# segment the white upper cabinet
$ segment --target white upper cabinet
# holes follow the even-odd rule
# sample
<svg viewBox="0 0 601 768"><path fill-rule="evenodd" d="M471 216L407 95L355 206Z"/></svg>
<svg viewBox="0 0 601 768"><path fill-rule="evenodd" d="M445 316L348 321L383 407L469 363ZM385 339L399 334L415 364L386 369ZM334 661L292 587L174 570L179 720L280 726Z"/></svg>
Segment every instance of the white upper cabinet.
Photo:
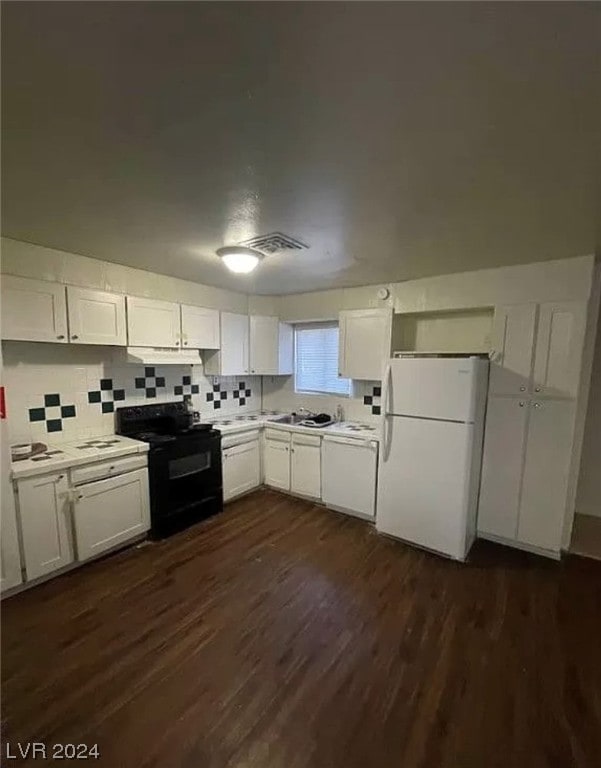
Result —
<svg viewBox="0 0 601 768"><path fill-rule="evenodd" d="M250 373L258 375L287 375L292 373L293 367L293 330L291 325L280 323L277 317L253 315L249 318L250 328Z"/></svg>
<svg viewBox="0 0 601 768"><path fill-rule="evenodd" d="M20 480L17 484L25 569L28 581L37 578L67 565L74 560L69 495L69 486L65 474L50 474Z"/></svg>
<svg viewBox="0 0 601 768"><path fill-rule="evenodd" d="M489 393L495 395L521 395L529 390L532 371L537 310L537 305L532 303L515 305L500 306L495 309L492 344L492 360L490 370L490 378Z"/></svg>
<svg viewBox="0 0 601 768"><path fill-rule="evenodd" d="M2 275L1 280L2 296L1 325L2 339L48 342L67 343L67 309L64 285L32 279Z"/></svg>
<svg viewBox="0 0 601 768"><path fill-rule="evenodd" d="M339 375L346 378L378 381L382 379L384 370L391 353L392 308L373 309L340 311L339 316L340 335L339 346Z"/></svg>
<svg viewBox="0 0 601 768"><path fill-rule="evenodd" d="M127 342L125 297L121 295L89 289L68 286L67 291L69 326L69 338L71 342L82 344L96 344L125 346Z"/></svg>
<svg viewBox="0 0 601 768"><path fill-rule="evenodd" d="M181 316L182 346L194 349L220 349L220 324L219 311L190 305L181 305Z"/></svg>
<svg viewBox="0 0 601 768"><path fill-rule="evenodd" d="M230 376L229 375L249 374L249 316L233 313L221 312L220 316L221 330L221 343L220 350L205 358L205 373L212 375Z"/></svg>
<svg viewBox="0 0 601 768"><path fill-rule="evenodd" d="M560 553L567 500L573 435L575 419L575 404L570 400L532 400L530 412L527 443L522 485L520 510L517 540L525 544Z"/></svg>
<svg viewBox="0 0 601 768"><path fill-rule="evenodd" d="M129 346L176 348L180 348L180 305L170 302L134 297L127 297L127 316Z"/></svg>
<svg viewBox="0 0 601 768"><path fill-rule="evenodd" d="M577 397L581 365L581 361L586 319L586 306L580 302L554 302L540 305L538 329L535 357L533 390L535 395L546 397L573 398Z"/></svg>

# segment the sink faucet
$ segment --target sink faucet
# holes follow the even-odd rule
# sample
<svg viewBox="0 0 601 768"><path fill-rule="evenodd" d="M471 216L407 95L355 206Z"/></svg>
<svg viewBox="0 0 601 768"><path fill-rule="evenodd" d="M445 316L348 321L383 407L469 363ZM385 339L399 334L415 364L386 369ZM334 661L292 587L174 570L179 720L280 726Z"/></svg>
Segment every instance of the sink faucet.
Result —
<svg viewBox="0 0 601 768"><path fill-rule="evenodd" d="M315 413L303 407L301 407L297 409L296 413L299 415L305 415L307 418L312 417L316 415Z"/></svg>

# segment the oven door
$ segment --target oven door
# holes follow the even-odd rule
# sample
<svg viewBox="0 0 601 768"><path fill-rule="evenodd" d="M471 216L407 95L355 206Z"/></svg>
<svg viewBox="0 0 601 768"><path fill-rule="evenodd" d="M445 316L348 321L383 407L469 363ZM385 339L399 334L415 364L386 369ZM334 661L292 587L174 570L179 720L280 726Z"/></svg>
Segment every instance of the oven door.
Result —
<svg viewBox="0 0 601 768"><path fill-rule="evenodd" d="M217 434L203 435L191 434L181 436L173 442L155 447L149 453L149 471L151 491L151 519L153 529L177 527L176 518L184 518L188 524L221 510L222 500L221 436Z"/></svg>

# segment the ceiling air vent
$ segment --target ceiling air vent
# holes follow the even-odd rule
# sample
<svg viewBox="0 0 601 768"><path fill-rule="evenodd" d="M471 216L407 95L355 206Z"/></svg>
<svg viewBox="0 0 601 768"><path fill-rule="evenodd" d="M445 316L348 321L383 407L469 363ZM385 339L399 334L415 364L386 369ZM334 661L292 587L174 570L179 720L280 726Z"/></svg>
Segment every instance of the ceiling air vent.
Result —
<svg viewBox="0 0 601 768"><path fill-rule="evenodd" d="M273 254L277 252L288 250L299 250L308 248L308 246L295 238L280 232L274 232L262 236L258 236L242 242L240 245L252 248L261 252L265 255Z"/></svg>

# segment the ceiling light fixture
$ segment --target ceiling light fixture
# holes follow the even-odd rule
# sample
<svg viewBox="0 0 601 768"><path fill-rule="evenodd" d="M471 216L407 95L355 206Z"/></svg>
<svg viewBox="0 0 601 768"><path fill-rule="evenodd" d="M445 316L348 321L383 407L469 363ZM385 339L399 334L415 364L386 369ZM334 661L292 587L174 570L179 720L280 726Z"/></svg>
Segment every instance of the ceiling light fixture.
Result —
<svg viewBox="0 0 601 768"><path fill-rule="evenodd" d="M223 261L225 265L231 272L239 274L247 274L253 271L263 257L262 253L254 249L243 246L228 246L217 249L216 253Z"/></svg>

